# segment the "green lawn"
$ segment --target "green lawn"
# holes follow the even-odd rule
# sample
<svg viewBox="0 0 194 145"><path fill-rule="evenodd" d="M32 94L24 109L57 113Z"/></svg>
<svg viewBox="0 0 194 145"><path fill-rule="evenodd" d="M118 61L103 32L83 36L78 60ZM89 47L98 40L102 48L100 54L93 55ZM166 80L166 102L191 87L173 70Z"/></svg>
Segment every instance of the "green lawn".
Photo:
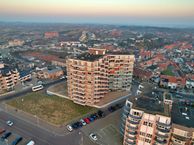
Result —
<svg viewBox="0 0 194 145"><path fill-rule="evenodd" d="M174 74L171 69L169 69L169 68L161 72L162 75L165 75L174 76Z"/></svg>
<svg viewBox="0 0 194 145"><path fill-rule="evenodd" d="M19 98L17 98L8 102L8 104L14 107L34 115L36 115L40 118L53 124L58 125L66 124L67 123L75 118L80 117L87 113L95 111L95 108L84 106L83 106L76 104L69 100L55 96L49 96L40 92L33 92Z"/></svg>

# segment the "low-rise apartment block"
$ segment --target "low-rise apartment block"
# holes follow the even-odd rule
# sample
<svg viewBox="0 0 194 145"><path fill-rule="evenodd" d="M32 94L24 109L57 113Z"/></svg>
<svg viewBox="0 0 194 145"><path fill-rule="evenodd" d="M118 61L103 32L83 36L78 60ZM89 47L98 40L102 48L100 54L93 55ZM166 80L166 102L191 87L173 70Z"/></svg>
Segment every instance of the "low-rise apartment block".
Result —
<svg viewBox="0 0 194 145"><path fill-rule="evenodd" d="M53 68L46 68L48 67L44 68L37 72L37 77L41 79L55 79L60 77L64 75L64 74L63 70L59 67Z"/></svg>
<svg viewBox="0 0 194 145"><path fill-rule="evenodd" d="M7 70L1 70L0 75L0 92L4 91L5 90L12 90L18 81L20 77L19 73L17 69L12 69L14 70L5 69Z"/></svg>
<svg viewBox="0 0 194 145"><path fill-rule="evenodd" d="M120 54L106 53L106 49L98 49L92 48L86 53L80 55L76 57L70 58L67 61L67 68L68 96L76 103L83 105L89 105L91 106L97 103L108 93L112 91L125 90L130 91L132 79L134 59L134 55L124 54Z"/></svg>

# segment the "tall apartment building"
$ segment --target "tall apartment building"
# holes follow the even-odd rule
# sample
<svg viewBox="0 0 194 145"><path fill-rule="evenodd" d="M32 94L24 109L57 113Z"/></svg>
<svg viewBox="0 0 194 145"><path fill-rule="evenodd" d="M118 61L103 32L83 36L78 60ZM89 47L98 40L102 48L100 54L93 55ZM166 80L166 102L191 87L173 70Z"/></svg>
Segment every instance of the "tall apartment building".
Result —
<svg viewBox="0 0 194 145"><path fill-rule="evenodd" d="M186 110L180 110L177 105L177 101L173 102L172 98L172 94L165 92L163 94L157 95L157 99L155 99L154 95L146 96L130 96L126 102L125 106L123 107L123 111L121 119L121 126L120 130L123 137L123 145L194 145L194 127L193 116L188 114L184 112Z"/></svg>
<svg viewBox="0 0 194 145"><path fill-rule="evenodd" d="M80 55L76 57L70 58L67 61L67 70L68 96L76 103L83 105L93 105L97 103L108 93L112 91L123 90L130 91L132 79L134 59L134 55L124 54L120 54L106 53L106 49L98 49L92 48L86 53Z"/></svg>
<svg viewBox="0 0 194 145"><path fill-rule="evenodd" d="M125 105L123 117L122 116L123 122L121 128L121 130L124 136L123 145L168 145L170 141L171 125L171 118L163 115L147 113L146 112L139 109L133 108L133 103L127 100Z"/></svg>
<svg viewBox="0 0 194 145"><path fill-rule="evenodd" d="M0 92L4 90L8 90L13 89L16 84L18 81L20 77L19 72L18 73L17 69L13 70L8 70L0 72Z"/></svg>

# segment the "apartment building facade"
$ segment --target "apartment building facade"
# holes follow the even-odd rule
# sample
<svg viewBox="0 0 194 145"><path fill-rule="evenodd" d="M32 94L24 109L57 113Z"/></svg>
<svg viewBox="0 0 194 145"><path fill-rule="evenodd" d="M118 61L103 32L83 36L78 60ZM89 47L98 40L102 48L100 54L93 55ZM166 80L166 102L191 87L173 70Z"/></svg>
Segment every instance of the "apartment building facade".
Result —
<svg viewBox="0 0 194 145"><path fill-rule="evenodd" d="M99 102L104 95L111 91L124 90L130 91L131 86L134 60L134 55L122 54L114 54L106 53L106 50L100 49L101 50L95 49L90 49L88 53L82 54L77 57L67 59L67 72L68 92L68 96L76 103L83 105L87 105L91 106Z"/></svg>
<svg viewBox="0 0 194 145"><path fill-rule="evenodd" d="M133 109L132 107L133 105L134 104L129 101L127 101L125 107L126 105L129 107L127 112L127 108L125 108L125 113L127 113L125 119L126 117L125 123L123 123L123 130L124 136L123 145L159 145L163 144L164 145L168 145L170 141L171 125L171 118L166 116L161 115L157 115L146 113L144 111L137 109Z"/></svg>
<svg viewBox="0 0 194 145"><path fill-rule="evenodd" d="M4 90L9 90L13 89L16 84L18 81L20 77L19 73L17 69L13 70L10 70L6 72L0 72L0 91L2 92Z"/></svg>

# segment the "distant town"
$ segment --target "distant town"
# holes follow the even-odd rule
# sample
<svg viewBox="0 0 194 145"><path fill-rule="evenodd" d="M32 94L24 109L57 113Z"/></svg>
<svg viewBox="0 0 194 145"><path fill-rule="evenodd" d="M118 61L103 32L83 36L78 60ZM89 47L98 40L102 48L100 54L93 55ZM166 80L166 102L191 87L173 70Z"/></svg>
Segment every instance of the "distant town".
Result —
<svg viewBox="0 0 194 145"><path fill-rule="evenodd" d="M105 145L194 145L194 29L190 28L172 28L133 26L79 24L19 23L10 23L2 22L0 25L0 138L1 136L0 145Z"/></svg>

